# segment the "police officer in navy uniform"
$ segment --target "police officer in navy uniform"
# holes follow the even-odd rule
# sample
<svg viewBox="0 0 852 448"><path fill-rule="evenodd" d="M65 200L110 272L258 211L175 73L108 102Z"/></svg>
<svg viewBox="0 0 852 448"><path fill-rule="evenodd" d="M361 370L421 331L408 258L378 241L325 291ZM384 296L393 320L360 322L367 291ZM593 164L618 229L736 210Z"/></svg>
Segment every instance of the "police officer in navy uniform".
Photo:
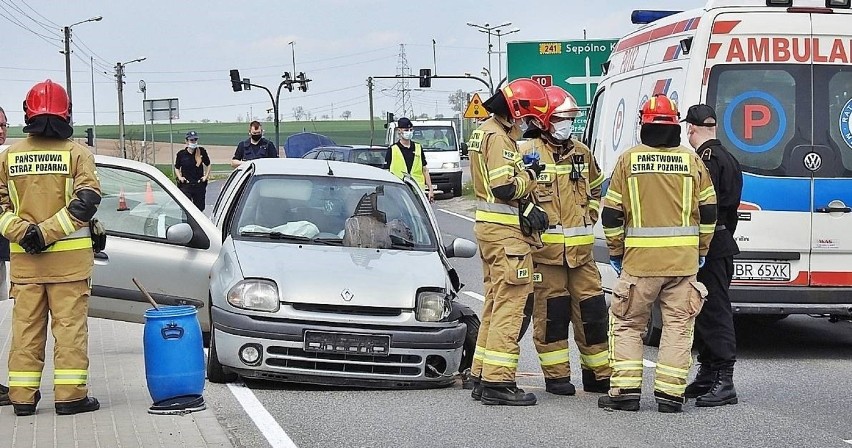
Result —
<svg viewBox="0 0 852 448"><path fill-rule="evenodd" d="M714 109L705 103L690 107L685 119L689 141L708 168L714 185L717 199L717 224L704 265L700 268L696 278L708 288L708 298L696 320L694 347L698 352L699 371L694 381L687 386L685 393L686 398L696 398L696 405L703 407L719 406L737 403L737 396L733 381L733 371L736 358L736 343L729 289L733 274L733 257L740 252L734 237L738 221L737 210L740 202L743 183L740 165L716 137L717 118Z"/></svg>
<svg viewBox="0 0 852 448"><path fill-rule="evenodd" d="M239 143L230 165L235 168L239 166L242 162L252 160L263 158L278 158L278 151L274 143L264 138L261 124L257 121L251 121L249 128L249 139Z"/></svg>

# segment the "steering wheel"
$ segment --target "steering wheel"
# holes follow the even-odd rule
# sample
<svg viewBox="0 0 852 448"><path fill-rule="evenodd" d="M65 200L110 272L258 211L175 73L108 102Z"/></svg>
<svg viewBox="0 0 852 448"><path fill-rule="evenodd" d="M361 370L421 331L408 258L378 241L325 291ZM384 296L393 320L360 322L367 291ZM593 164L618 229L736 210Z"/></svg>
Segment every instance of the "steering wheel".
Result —
<svg viewBox="0 0 852 448"><path fill-rule="evenodd" d="M441 149L450 149L450 148L448 143L442 140L436 142L432 145L434 148Z"/></svg>

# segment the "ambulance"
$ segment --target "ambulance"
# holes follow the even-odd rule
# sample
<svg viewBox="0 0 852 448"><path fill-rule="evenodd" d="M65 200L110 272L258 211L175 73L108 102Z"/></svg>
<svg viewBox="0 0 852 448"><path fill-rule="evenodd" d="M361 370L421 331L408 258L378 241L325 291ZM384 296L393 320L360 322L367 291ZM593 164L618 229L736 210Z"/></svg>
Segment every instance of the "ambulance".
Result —
<svg viewBox="0 0 852 448"><path fill-rule="evenodd" d="M619 40L604 68L605 72L597 89L583 138L609 177L620 154L638 143L638 110L650 96L663 92L676 102L683 115L690 104L707 103L715 108L718 118L718 138L742 164L744 183L736 239L741 251L736 258L731 296L734 312L769 321L795 314L825 315L835 321L852 317L852 118L852 13L849 0L709 0L704 8L685 12L633 11L633 22L645 25ZM605 289L611 290L616 275L609 266L605 240L600 225L596 230L595 258L601 268ZM658 313L652 328L659 334ZM682 145L689 145L683 126Z"/></svg>

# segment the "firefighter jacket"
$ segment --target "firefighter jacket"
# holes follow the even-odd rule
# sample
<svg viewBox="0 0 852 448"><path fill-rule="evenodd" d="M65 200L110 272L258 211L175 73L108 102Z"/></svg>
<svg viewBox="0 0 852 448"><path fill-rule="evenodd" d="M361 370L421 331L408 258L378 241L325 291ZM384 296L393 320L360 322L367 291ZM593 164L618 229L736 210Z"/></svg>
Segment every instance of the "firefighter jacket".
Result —
<svg viewBox="0 0 852 448"><path fill-rule="evenodd" d="M81 221L69 212L68 206L80 191L88 189L100 196L100 185L96 175L94 156L87 148L70 140L31 136L9 147L4 157L0 158L0 233L11 241L11 282L16 283L58 283L90 279L93 267L93 253L88 221ZM30 224L38 224L48 249L38 254L27 254L18 244Z"/></svg>
<svg viewBox="0 0 852 448"><path fill-rule="evenodd" d="M522 239L536 246L541 245L537 233L527 238L521 233L519 219L518 200L528 198L537 186L533 171L525 168L515 140L519 135L519 129L507 121L497 116L492 116L472 133L469 143L471 177L476 198L476 224L474 229L478 239L485 241L497 241L511 237Z"/></svg>
<svg viewBox="0 0 852 448"><path fill-rule="evenodd" d="M687 276L698 273L698 256L706 256L716 225L716 197L709 172L696 153L683 147L659 148L639 145L623 153L616 163L604 201L602 222L611 257L623 257L623 271L635 276Z"/></svg>
<svg viewBox="0 0 852 448"><path fill-rule="evenodd" d="M545 170L538 175L535 195L537 202L548 214L550 228L543 233L541 237L544 247L534 252L533 258L536 263L552 265L562 265L566 263L570 268L575 268L592 260L592 249L594 241L593 228L598 219L600 210L601 186L605 180L596 161L588 147L572 138L563 145L555 145L542 136L527 141L520 146L522 154L538 153Z"/></svg>

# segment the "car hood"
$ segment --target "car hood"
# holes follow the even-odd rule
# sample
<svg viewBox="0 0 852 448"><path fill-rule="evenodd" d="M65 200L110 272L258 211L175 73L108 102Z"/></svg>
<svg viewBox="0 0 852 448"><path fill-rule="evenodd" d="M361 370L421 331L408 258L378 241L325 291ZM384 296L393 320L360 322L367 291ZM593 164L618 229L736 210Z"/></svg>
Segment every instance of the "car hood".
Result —
<svg viewBox="0 0 852 448"><path fill-rule="evenodd" d="M424 287L445 289L447 284L447 273L437 252L371 249L313 245L300 245L276 242L248 241L235 240L234 245L237 258L244 278L264 278L273 280L277 283L282 301L292 303L378 307L414 309L417 290Z"/></svg>

